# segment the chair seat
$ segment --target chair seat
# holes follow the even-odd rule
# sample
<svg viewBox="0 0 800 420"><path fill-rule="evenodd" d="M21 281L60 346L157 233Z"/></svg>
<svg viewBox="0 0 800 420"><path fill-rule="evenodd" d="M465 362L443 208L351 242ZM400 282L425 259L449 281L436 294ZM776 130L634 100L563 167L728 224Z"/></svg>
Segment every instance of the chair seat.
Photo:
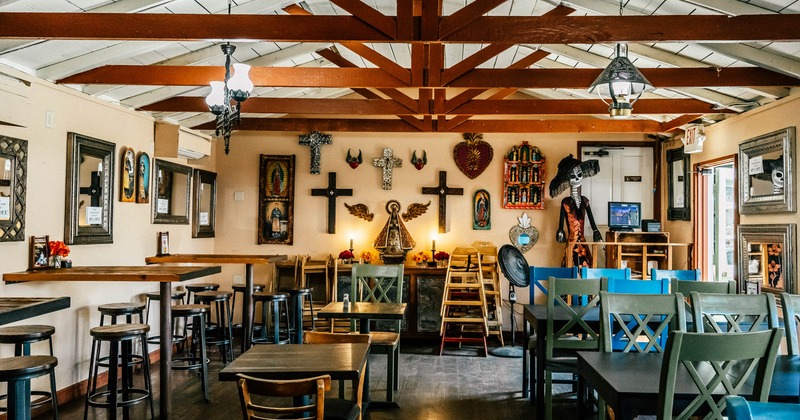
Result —
<svg viewBox="0 0 800 420"><path fill-rule="evenodd" d="M43 375L52 370L58 364L58 360L52 356L19 356L17 357L9 357L0 359L0 381L4 382L27 379Z"/></svg>
<svg viewBox="0 0 800 420"><path fill-rule="evenodd" d="M557 372L577 372L577 358L565 356L555 357L546 361L545 369L550 371Z"/></svg>
<svg viewBox="0 0 800 420"><path fill-rule="evenodd" d="M0 343L13 344L15 343L41 341L47 339L55 333L55 329L53 326L45 325L24 325L20 326L13 326L0 328Z"/></svg>
<svg viewBox="0 0 800 420"><path fill-rule="evenodd" d="M349 400L337 398L325 398L324 407L324 420L354 420L359 419L360 409L356 403Z"/></svg>
<svg viewBox="0 0 800 420"><path fill-rule="evenodd" d="M375 332L369 332L372 337L372 345L389 345L393 346L398 344L400 339L400 334L393 332L386 332L379 331Z"/></svg>

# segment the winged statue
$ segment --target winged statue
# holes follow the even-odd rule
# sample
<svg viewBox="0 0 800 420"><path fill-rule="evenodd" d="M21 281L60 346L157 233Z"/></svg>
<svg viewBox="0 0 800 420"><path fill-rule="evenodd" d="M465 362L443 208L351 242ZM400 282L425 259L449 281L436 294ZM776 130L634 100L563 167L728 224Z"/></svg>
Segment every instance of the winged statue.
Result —
<svg viewBox="0 0 800 420"><path fill-rule="evenodd" d="M413 203L408 206L406 212L402 214L402 219L407 222L415 218L420 216L426 212L431 203L430 200L427 204L417 203Z"/></svg>
<svg viewBox="0 0 800 420"><path fill-rule="evenodd" d="M368 207L364 204L359 203L351 206L344 202L345 207L348 209L349 213L357 217L365 220L369 222L373 220L375 214L370 213Z"/></svg>

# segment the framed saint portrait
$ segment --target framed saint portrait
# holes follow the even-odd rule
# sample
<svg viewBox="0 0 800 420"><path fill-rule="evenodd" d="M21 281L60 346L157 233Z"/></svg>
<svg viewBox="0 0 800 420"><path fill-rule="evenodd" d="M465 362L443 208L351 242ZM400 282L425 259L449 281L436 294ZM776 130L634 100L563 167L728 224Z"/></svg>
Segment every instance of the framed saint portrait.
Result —
<svg viewBox="0 0 800 420"><path fill-rule="evenodd" d="M473 199L473 230L491 230L491 215L490 196L487 190L482 189L475 192Z"/></svg>
<svg viewBox="0 0 800 420"><path fill-rule="evenodd" d="M122 173L120 179L121 184L120 189L120 201L125 202L136 202L136 178L137 168L134 149L130 148L124 148L122 154Z"/></svg>
<svg viewBox="0 0 800 420"><path fill-rule="evenodd" d="M258 233L258 244L284 244L291 245L293 241L293 216L295 155L260 155Z"/></svg>
<svg viewBox="0 0 800 420"><path fill-rule="evenodd" d="M149 203L150 197L150 158L148 154L144 152L140 152L137 159L137 167L136 197L136 203Z"/></svg>

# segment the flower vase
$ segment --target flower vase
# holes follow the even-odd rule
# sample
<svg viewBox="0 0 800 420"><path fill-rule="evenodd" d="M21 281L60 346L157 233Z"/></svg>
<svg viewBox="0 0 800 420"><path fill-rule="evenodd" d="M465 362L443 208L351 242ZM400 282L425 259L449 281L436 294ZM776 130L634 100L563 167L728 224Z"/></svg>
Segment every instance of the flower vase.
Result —
<svg viewBox="0 0 800 420"><path fill-rule="evenodd" d="M443 260L438 260L437 263L437 267L442 268L446 268L448 263L447 261Z"/></svg>
<svg viewBox="0 0 800 420"><path fill-rule="evenodd" d="M417 266L420 267L426 267L427 263L424 261L419 261L421 262L417 262Z"/></svg>
<svg viewBox="0 0 800 420"><path fill-rule="evenodd" d="M61 256L53 256L51 264L52 269L53 268L61 268L62 258Z"/></svg>

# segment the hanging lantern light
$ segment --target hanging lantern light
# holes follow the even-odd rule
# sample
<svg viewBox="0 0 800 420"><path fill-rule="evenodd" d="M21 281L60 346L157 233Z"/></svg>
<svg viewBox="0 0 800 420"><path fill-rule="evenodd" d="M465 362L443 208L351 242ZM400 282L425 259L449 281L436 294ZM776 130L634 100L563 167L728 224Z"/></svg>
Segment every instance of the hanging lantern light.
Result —
<svg viewBox="0 0 800 420"><path fill-rule="evenodd" d="M626 118L631 116L633 105L643 93L656 89L633 64L627 57L627 44L616 44L616 50L615 57L591 85L589 92L598 94L601 100L608 105L609 113L612 118Z"/></svg>

